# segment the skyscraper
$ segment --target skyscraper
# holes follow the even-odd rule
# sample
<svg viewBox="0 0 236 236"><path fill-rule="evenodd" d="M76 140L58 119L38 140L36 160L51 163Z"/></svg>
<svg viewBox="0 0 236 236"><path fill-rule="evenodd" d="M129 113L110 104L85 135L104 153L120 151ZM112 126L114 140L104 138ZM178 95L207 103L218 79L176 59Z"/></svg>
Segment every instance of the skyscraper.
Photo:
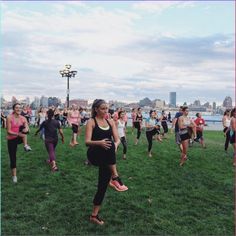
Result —
<svg viewBox="0 0 236 236"><path fill-rule="evenodd" d="M176 92L170 92L169 97L170 98L169 103L170 107L176 107Z"/></svg>
<svg viewBox="0 0 236 236"><path fill-rule="evenodd" d="M230 109L232 108L232 98L229 96L228 96L224 99L223 103L223 107Z"/></svg>
<svg viewBox="0 0 236 236"><path fill-rule="evenodd" d="M41 96L40 101L40 106L44 107L48 107L48 98L44 96Z"/></svg>

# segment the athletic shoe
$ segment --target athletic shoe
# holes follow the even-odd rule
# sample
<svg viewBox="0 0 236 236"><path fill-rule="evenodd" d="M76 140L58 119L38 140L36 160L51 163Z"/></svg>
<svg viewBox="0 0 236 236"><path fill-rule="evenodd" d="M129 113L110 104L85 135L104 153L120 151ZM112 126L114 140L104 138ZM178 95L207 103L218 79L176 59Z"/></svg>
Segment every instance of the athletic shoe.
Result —
<svg viewBox="0 0 236 236"><path fill-rule="evenodd" d="M17 176L12 176L13 183L17 183Z"/></svg>
<svg viewBox="0 0 236 236"><path fill-rule="evenodd" d="M128 189L128 187L124 185L119 177L117 177L113 179L109 182L109 185L115 189L115 190L120 192L127 191Z"/></svg>
<svg viewBox="0 0 236 236"><path fill-rule="evenodd" d="M31 147L29 145L25 145L24 148L25 151L27 152L32 151Z"/></svg>
<svg viewBox="0 0 236 236"><path fill-rule="evenodd" d="M100 225L103 225L104 223L104 221L97 215L95 216L91 215L90 217L90 221L93 223Z"/></svg>

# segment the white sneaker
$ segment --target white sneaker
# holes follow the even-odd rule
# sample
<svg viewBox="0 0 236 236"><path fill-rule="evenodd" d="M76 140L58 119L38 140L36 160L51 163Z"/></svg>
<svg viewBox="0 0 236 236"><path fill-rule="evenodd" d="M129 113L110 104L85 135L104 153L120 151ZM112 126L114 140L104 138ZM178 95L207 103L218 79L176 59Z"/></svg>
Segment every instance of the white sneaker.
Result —
<svg viewBox="0 0 236 236"><path fill-rule="evenodd" d="M32 150L30 146L29 145L25 145L24 148L25 151L27 152Z"/></svg>
<svg viewBox="0 0 236 236"><path fill-rule="evenodd" d="M13 183L17 183L17 176L12 176Z"/></svg>

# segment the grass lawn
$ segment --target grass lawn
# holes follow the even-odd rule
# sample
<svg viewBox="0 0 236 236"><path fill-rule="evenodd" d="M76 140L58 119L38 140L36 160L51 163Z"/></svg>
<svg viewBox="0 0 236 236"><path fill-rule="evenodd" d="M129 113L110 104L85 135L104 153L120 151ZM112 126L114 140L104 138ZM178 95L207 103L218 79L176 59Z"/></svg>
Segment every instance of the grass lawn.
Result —
<svg viewBox="0 0 236 236"><path fill-rule="evenodd" d="M174 134L169 134L169 138L162 143L153 142L153 158L147 158L147 143L144 131L141 136L141 141L138 146L134 146L134 137L128 129L128 147L127 160L121 160L122 148L118 149L117 158L118 170L123 181L130 189L126 192L119 193L108 187L100 215L105 221L105 226L100 226L92 224L88 221L92 206L92 202L96 189L98 171L96 167L83 165L86 158L86 148L84 142L84 129L79 139L80 145L73 149L68 146L71 133L70 129L64 129L65 137L65 145L60 143L57 147L57 161L60 172L52 173L45 162L47 155L43 142L39 138L33 136L36 129L32 128L28 139L33 151L26 154L23 150L23 145L18 146L17 161L18 175L18 184L13 184L11 179L6 141L6 132L2 128L1 171L2 200L1 213L2 221L1 230L2 235L140 235L161 235L234 235L234 171L232 159L233 151L231 146L228 155L224 153L224 138L222 132L212 131L205 131L207 149L201 149L198 143L189 149L189 159L183 167L179 166L180 153L174 142Z"/></svg>

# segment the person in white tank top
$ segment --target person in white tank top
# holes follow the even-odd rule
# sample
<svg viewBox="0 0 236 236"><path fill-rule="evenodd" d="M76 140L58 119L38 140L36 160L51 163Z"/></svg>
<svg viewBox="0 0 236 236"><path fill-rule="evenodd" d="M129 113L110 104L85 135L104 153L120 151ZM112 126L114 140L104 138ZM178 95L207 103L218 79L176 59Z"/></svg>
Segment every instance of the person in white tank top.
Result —
<svg viewBox="0 0 236 236"><path fill-rule="evenodd" d="M125 113L124 111L119 111L118 114L118 120L116 122L116 126L118 130L118 135L123 146L123 158L125 161L126 157L127 149L127 144L125 131L126 127L125 128L125 123L124 119Z"/></svg>
<svg viewBox="0 0 236 236"><path fill-rule="evenodd" d="M224 113L224 115L222 119L223 131L225 138L225 142L224 149L226 153L227 151L229 146L230 138L230 128L229 130L230 124L230 119L231 121L230 114L230 110L227 109Z"/></svg>

